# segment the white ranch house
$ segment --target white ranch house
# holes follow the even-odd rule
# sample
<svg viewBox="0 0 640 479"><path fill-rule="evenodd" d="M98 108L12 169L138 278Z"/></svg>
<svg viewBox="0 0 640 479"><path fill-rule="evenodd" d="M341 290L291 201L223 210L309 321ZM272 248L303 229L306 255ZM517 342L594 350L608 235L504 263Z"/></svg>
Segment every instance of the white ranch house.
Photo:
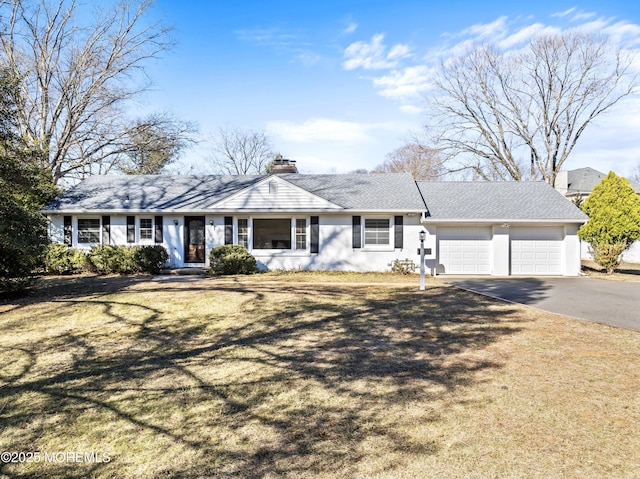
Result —
<svg viewBox="0 0 640 479"><path fill-rule="evenodd" d="M89 248L101 244L124 245L163 245L169 253L171 267L200 267L208 265L208 255L212 248L225 244L242 244L255 256L261 268L366 271L389 271L393 260L409 260L419 265L419 231L426 231L426 266L431 274L540 275L578 275L580 270L580 244L576 232L587 216L544 182L415 182L409 174L380 174L310 175L289 173L266 176L175 176L155 175L90 177L61 195L44 208L49 220L50 241L80 248Z"/></svg>

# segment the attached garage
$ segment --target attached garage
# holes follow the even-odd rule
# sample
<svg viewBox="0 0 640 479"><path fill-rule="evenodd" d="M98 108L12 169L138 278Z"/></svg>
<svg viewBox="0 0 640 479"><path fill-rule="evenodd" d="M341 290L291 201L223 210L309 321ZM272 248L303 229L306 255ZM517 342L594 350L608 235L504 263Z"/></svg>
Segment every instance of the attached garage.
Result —
<svg viewBox="0 0 640 479"><path fill-rule="evenodd" d="M491 247L492 232L491 227L466 227L439 227L437 232L438 240L438 265L437 270L438 274L492 274Z"/></svg>
<svg viewBox="0 0 640 479"><path fill-rule="evenodd" d="M589 219L584 213L546 182L526 181L505 181L499 182L477 181L421 181L417 183L427 208L421 220L427 232L426 247L435 249L435 254L426 257L426 265L431 274L479 274L500 276L517 275L554 275L575 276L580 273L580 242L577 234L580 226Z"/></svg>
<svg viewBox="0 0 640 479"><path fill-rule="evenodd" d="M510 230L511 274L516 275L563 275L563 252L564 226L528 226L526 227L512 227Z"/></svg>

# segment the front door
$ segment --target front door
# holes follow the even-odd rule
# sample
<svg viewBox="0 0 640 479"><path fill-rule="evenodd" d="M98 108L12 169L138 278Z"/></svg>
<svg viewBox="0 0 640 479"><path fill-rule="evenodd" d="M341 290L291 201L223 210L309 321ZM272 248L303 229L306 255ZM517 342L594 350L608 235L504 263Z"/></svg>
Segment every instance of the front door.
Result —
<svg viewBox="0 0 640 479"><path fill-rule="evenodd" d="M205 263L205 220L204 216L185 216L185 263Z"/></svg>

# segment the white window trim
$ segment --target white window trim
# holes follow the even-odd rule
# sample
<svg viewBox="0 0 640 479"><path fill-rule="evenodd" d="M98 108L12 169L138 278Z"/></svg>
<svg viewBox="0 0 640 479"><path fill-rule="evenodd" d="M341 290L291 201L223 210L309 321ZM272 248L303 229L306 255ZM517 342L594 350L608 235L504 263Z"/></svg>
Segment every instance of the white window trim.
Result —
<svg viewBox="0 0 640 479"><path fill-rule="evenodd" d="M297 252L310 252L310 239L309 235L310 231L310 218L306 217L294 216L292 219L292 249ZM297 248L297 220L305 220L305 247L300 249Z"/></svg>
<svg viewBox="0 0 640 479"><path fill-rule="evenodd" d="M247 250L250 251L252 250L253 239L253 235L252 218L248 216L240 216L238 217L233 217L233 244L239 245L239 229L238 220L247 220L247 228L248 232L247 237Z"/></svg>
<svg viewBox="0 0 640 479"><path fill-rule="evenodd" d="M239 244L238 237L238 219L247 219L248 225L248 251L255 256L310 256L310 216L290 215L263 215L259 216L242 216L234 217L234 244ZM254 230L253 219L290 219L290 229L291 249L254 249L253 244ZM306 249L296 249L296 219L305 219Z"/></svg>
<svg viewBox="0 0 640 479"><path fill-rule="evenodd" d="M153 217L144 216L136 217L136 235L137 243L142 244L154 244L155 228L155 222ZM141 223L143 219L147 220L151 220L151 238L147 238L143 239L141 235L142 230Z"/></svg>
<svg viewBox="0 0 640 479"><path fill-rule="evenodd" d="M368 216L362 216L361 241L363 251L395 251L394 244L394 234L395 228L393 216L377 215L372 215ZM366 230L366 220L389 220L389 245L367 245L365 232Z"/></svg>
<svg viewBox="0 0 640 479"><path fill-rule="evenodd" d="M76 235L72 234L72 244L74 239L77 246L80 247L89 247L96 246L102 244L102 217L83 217L81 218L75 218L75 234ZM99 223L98 234L98 242L80 242L80 233L79 222L82 220L95 220L97 219ZM72 219L72 226L74 223Z"/></svg>

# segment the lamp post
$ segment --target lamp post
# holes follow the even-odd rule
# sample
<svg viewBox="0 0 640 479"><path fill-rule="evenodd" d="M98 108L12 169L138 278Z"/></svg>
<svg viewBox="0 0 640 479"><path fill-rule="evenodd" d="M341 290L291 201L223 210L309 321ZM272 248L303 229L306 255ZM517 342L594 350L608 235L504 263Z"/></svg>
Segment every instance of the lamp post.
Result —
<svg viewBox="0 0 640 479"><path fill-rule="evenodd" d="M422 229L419 234L420 244L420 290L423 291L425 290L425 258L424 243L426 236L426 232Z"/></svg>

